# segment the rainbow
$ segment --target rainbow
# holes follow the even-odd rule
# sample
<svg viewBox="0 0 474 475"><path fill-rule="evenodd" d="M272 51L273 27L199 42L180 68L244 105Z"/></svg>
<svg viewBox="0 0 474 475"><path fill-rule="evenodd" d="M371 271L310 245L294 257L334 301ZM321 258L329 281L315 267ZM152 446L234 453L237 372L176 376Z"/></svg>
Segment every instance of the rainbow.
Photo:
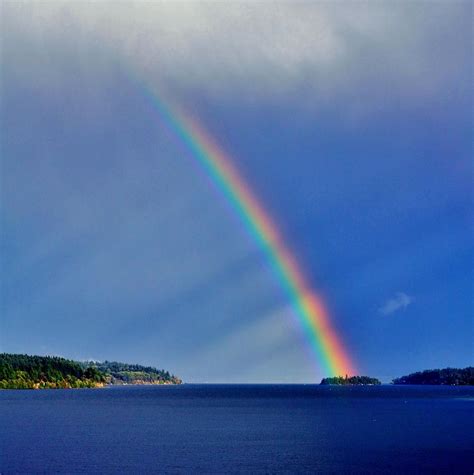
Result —
<svg viewBox="0 0 474 475"><path fill-rule="evenodd" d="M265 254L274 272L281 287L289 298L296 316L306 335L312 350L326 375L354 375L355 370L338 336L332 327L322 301L312 290L305 275L287 246L272 219L238 172L232 161L201 126L187 114L182 113L175 107L170 107L160 96L141 83L140 89L151 102L161 118L173 133L181 140L204 171L228 201L249 233Z"/></svg>

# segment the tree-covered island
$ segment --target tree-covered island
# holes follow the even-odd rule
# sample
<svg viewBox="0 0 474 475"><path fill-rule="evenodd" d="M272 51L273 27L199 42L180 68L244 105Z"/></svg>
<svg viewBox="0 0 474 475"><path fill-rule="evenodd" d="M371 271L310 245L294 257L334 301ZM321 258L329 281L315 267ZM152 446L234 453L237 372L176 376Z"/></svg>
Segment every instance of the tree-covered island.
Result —
<svg viewBox="0 0 474 475"><path fill-rule="evenodd" d="M474 385L474 367L467 367L462 369L456 368L451 368L427 370L420 372L416 372L393 380L393 384L398 385Z"/></svg>
<svg viewBox="0 0 474 475"><path fill-rule="evenodd" d="M181 380L167 371L154 368L115 362L78 362L59 357L45 356L36 356L2 353L0 357L0 389L38 389L61 388L88 388L119 384L180 384Z"/></svg>
<svg viewBox="0 0 474 475"><path fill-rule="evenodd" d="M397 385L456 385L454 386L469 385L474 386L474 367L468 367L463 369L455 368L435 369L418 372L397 378L393 379L392 384ZM323 378L320 384L323 385L380 385L381 383L378 379L366 376L354 376L348 377L347 375L344 377L340 376L334 377Z"/></svg>
<svg viewBox="0 0 474 475"><path fill-rule="evenodd" d="M347 375L344 377L341 376L324 378L321 381L320 385L379 385L382 383L378 379L366 376L354 376L348 377Z"/></svg>

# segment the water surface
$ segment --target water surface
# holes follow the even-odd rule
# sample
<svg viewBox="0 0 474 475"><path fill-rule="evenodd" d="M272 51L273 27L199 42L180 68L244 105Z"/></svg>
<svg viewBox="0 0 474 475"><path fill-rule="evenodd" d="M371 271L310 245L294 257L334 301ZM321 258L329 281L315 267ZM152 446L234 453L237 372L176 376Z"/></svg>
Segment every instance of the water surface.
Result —
<svg viewBox="0 0 474 475"><path fill-rule="evenodd" d="M99 389L21 391L0 391L0 473L190 473L194 472L207 473L459 473L472 474L474 470L474 387L423 387L419 386L339 387L307 385L181 385L183 386L115 387Z"/></svg>

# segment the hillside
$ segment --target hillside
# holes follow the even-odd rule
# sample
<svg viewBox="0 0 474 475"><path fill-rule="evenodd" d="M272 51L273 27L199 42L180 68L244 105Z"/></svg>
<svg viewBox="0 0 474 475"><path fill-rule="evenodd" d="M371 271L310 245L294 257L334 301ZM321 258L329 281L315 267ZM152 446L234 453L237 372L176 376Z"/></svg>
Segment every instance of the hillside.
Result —
<svg viewBox="0 0 474 475"><path fill-rule="evenodd" d="M117 385L124 384L180 384L183 382L180 379L166 371L147 366L143 366L136 364L129 364L118 362L112 362L107 361L101 362L93 363L93 367L104 374L108 383Z"/></svg>
<svg viewBox="0 0 474 475"><path fill-rule="evenodd" d="M145 366L114 362L79 362L59 357L43 356L36 356L2 353L0 357L0 389L38 389L100 387L107 385L126 384L180 384L181 380L167 371Z"/></svg>

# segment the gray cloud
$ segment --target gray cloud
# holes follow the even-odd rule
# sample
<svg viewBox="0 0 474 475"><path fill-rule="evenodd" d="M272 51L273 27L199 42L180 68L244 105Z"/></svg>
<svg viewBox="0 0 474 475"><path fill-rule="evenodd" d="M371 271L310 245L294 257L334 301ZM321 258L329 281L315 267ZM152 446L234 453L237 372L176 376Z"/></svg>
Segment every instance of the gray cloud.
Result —
<svg viewBox="0 0 474 475"><path fill-rule="evenodd" d="M386 301L384 305L379 308L379 312L383 315L389 315L399 310L407 308L414 300L414 298L410 296L403 292L396 292L395 296Z"/></svg>
<svg viewBox="0 0 474 475"><path fill-rule="evenodd" d="M98 76L103 72L99 51L104 47L134 73L175 96L197 92L227 101L239 96L239 101L256 99L281 102L288 95L306 105L342 101L354 116L363 116L379 95L420 102L435 97L448 83L452 85L468 49L464 44L459 26L466 14L467 3L349 3L301 3L263 2L259 3L137 2L67 2L35 3L9 3L3 7L5 51L11 50L18 75L27 77L34 69L36 81L50 83L57 87L62 73L59 58L73 55L79 67L85 70L94 67ZM37 55L21 54L26 43L35 45Z"/></svg>

